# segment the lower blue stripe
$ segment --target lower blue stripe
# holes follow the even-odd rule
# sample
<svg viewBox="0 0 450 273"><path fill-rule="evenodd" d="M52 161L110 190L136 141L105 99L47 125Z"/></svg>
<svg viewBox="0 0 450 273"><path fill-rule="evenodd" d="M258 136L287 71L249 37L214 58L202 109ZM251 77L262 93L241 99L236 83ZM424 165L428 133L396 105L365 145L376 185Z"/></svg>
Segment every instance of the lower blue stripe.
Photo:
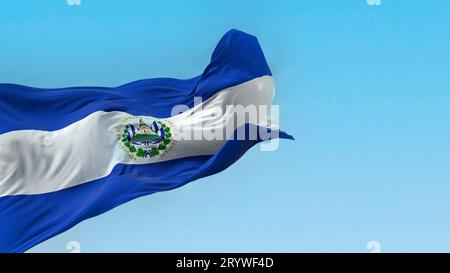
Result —
<svg viewBox="0 0 450 273"><path fill-rule="evenodd" d="M39 243L60 233L72 227L83 220L96 216L132 199L152 193L174 189L194 180L220 172L235 162L250 148L262 140L258 136L258 140L230 140L215 154L211 156L200 156L183 158L164 162L142 165L127 165L123 164L117 165L109 176L80 185L54 192L34 195L21 195L0 197L0 252L23 252ZM279 138L293 139L292 137L281 131ZM253 125L246 125L247 134Z"/></svg>

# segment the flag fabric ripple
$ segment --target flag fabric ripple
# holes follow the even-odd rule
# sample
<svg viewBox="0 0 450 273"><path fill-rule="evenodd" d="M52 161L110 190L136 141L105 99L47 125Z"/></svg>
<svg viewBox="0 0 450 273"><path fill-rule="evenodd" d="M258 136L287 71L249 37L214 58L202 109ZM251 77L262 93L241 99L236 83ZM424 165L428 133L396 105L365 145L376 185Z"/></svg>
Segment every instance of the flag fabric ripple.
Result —
<svg viewBox="0 0 450 273"><path fill-rule="evenodd" d="M256 37L237 30L230 30L219 42L212 55L211 62L200 76L186 80L163 78L141 80L113 88L99 87L79 87L47 89L10 84L0 84L0 252L23 252L45 240L69 229L83 220L93 217L135 198L157 192L173 189L200 178L218 173L232 164L254 145L266 139L261 136L261 128L273 133L261 123L246 120L236 123L233 131L226 133L226 139L183 139L180 130L191 135L201 135L211 128L224 129L229 120L219 120L205 114L218 109L225 111L227 105L271 105L274 93L274 85L271 73ZM187 109L173 116L173 107L184 104ZM293 139L287 134L277 130L276 137ZM246 135L243 140L236 137L241 128ZM202 103L194 105L195 97L202 97ZM253 128L258 133L253 139L249 135ZM198 124L210 124L204 128Z"/></svg>

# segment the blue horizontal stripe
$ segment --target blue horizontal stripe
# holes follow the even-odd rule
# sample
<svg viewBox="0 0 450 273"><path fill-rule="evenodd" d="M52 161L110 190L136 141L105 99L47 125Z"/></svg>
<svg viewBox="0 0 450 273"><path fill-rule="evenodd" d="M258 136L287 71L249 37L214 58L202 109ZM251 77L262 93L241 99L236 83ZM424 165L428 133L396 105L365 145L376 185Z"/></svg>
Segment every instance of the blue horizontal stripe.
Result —
<svg viewBox="0 0 450 273"><path fill-rule="evenodd" d="M53 131L63 128L97 111L122 111L134 115L142 115L162 118L169 117L173 106L181 104L192 107L194 103L193 99L196 95L206 100L220 90L266 75L272 75L256 38L238 30L231 30L224 35L213 52L210 63L201 75L191 79L183 80L165 78L147 79L112 88L98 87L78 87L50 89L35 88L10 84L0 84L0 134L13 130L32 129Z"/></svg>
<svg viewBox="0 0 450 273"><path fill-rule="evenodd" d="M255 140L230 140L215 154L211 156L200 156L183 158L164 162L142 165L128 165L122 164L115 166L111 174L106 177L93 181L69 188L49 193L32 195L21 195L0 197L0 252L23 252L37 244L62 232L72 227L83 220L96 216L132 199L157 192L173 189L200 178L220 172L235 162L249 149L263 139L259 137ZM281 131L278 137L290 139L294 138ZM255 125L245 125L245 131L248 139L249 131Z"/></svg>

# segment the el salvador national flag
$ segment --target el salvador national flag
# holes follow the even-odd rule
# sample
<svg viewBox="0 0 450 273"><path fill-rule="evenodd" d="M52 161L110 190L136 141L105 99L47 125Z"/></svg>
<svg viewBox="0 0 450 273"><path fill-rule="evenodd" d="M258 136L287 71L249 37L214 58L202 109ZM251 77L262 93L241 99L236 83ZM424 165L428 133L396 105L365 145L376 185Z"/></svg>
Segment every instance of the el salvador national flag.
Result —
<svg viewBox="0 0 450 273"><path fill-rule="evenodd" d="M45 89L12 84L0 84L0 252L24 252L37 244L69 229L84 220L101 214L132 199L157 192L171 190L203 177L215 174L225 169L237 160L252 146L264 140L278 138L294 139L289 135L269 126L268 118L235 118L237 112L228 111L228 105L256 106L271 106L274 94L274 83L271 72L256 38L241 31L231 30L224 35L213 52L210 63L201 75L187 80L167 78L144 79L116 87L80 87ZM201 98L201 103L195 103L195 98ZM177 107L181 107L178 113L172 113ZM212 132L216 137L204 137ZM224 113L220 117L212 113ZM257 132L252 139L251 132ZM243 132L244 138L237 136Z"/></svg>

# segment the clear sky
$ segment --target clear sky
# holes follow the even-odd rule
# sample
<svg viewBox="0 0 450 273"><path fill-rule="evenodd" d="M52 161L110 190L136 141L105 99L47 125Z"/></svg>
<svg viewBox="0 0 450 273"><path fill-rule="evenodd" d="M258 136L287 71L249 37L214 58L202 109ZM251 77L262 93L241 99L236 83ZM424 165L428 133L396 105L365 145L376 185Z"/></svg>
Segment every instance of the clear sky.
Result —
<svg viewBox="0 0 450 273"><path fill-rule="evenodd" d="M283 141L276 152L262 152L256 147L225 171L175 190L139 198L102 215L86 221L68 231L33 248L33 252L65 252L68 241L79 241L82 252L111 251L140 252L261 252L265 251L284 252L367 252L366 246L369 241L378 241L383 252L410 251L450 251L450 49L450 0L381 0L380 6L369 6L365 0L215 1L81 0L81 6L68 6L65 0L7 0L0 3L0 81L41 87L86 86L113 86L144 78L160 77L189 78L200 74L207 64L214 47L226 30L236 28L258 36L277 83L276 104L280 105L282 129L295 136L296 141Z"/></svg>

